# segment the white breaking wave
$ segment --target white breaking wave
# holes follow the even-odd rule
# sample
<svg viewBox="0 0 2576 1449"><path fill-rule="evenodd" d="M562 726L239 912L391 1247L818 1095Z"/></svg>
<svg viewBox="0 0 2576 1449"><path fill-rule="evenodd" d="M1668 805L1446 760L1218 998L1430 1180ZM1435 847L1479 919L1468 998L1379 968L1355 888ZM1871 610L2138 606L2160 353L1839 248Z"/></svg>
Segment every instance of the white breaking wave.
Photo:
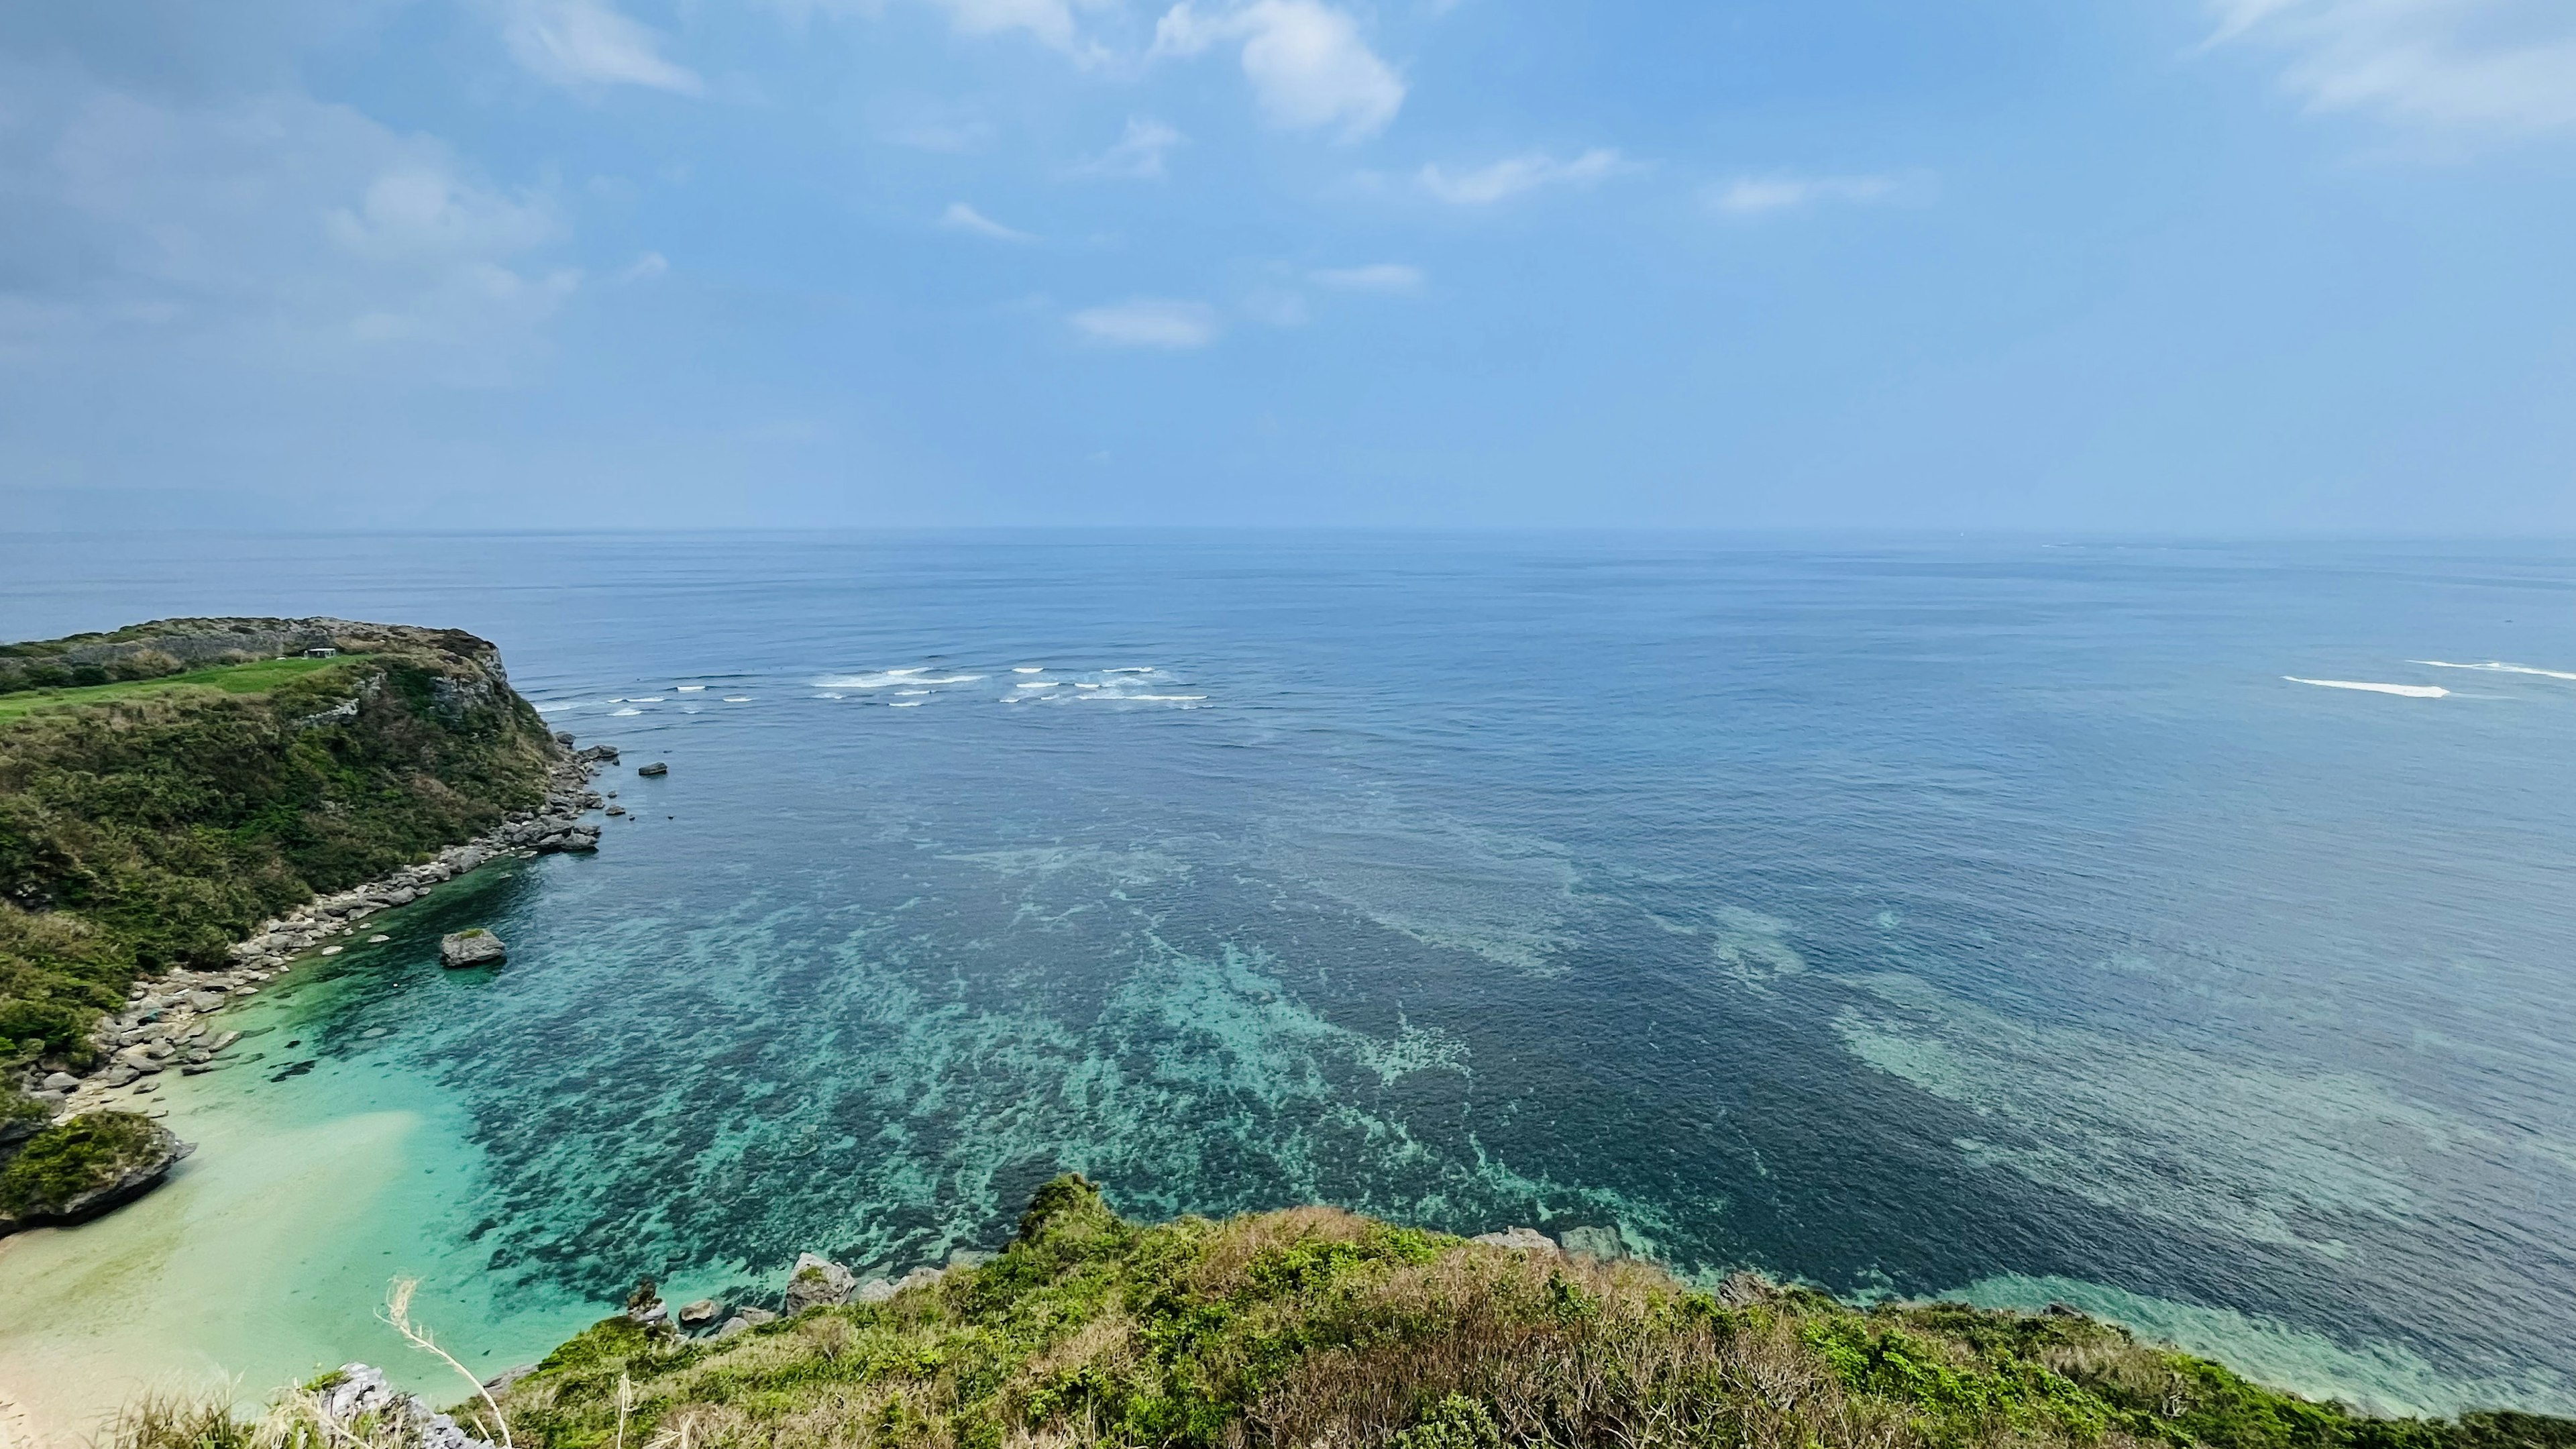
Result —
<svg viewBox="0 0 2576 1449"><path fill-rule="evenodd" d="M631 702L639 704L647 704L664 702L664 697L636 697Z"/></svg>
<svg viewBox="0 0 2576 1449"><path fill-rule="evenodd" d="M925 670L917 667L866 674L822 677L811 682L815 687L823 689L877 689L898 686L945 685L973 682L984 677L973 673L923 678Z"/></svg>
<svg viewBox="0 0 2576 1449"><path fill-rule="evenodd" d="M692 685L676 686L677 692L702 692L709 686L702 685Z"/></svg>
<svg viewBox="0 0 2576 1449"><path fill-rule="evenodd" d="M1020 674L1035 674L1044 672L1043 667L1039 666L1016 666L1012 668L1012 672Z"/></svg>
<svg viewBox="0 0 2576 1449"><path fill-rule="evenodd" d="M1048 681L1039 682L1020 682L1014 686L1018 689L1028 690L1041 689L1051 689L1059 687L1058 682Z"/></svg>
<svg viewBox="0 0 2576 1449"><path fill-rule="evenodd" d="M557 713L569 710L576 707L577 702L558 702L560 703L541 704L536 706L537 712L542 715Z"/></svg>
<svg viewBox="0 0 2576 1449"><path fill-rule="evenodd" d="M915 708L922 707L924 701L918 700L892 702L888 707L893 708Z"/></svg>
<svg viewBox="0 0 2576 1449"><path fill-rule="evenodd" d="M1149 702L1203 702L1207 697L1199 695L1168 695L1150 694L1116 695L1107 695L1087 696L1092 698Z"/></svg>
<svg viewBox="0 0 2576 1449"><path fill-rule="evenodd" d="M612 711L612 717L637 716L643 712L639 709L628 707Z"/></svg>
<svg viewBox="0 0 2576 1449"><path fill-rule="evenodd" d="M1131 673L1136 674L1148 674L1156 672L1153 667L1121 667L1103 670L1102 673L1115 674Z"/></svg>
<svg viewBox="0 0 2576 1449"><path fill-rule="evenodd" d="M751 702L752 697L746 696L728 696L723 698L723 702L732 703Z"/></svg>
<svg viewBox="0 0 2576 1449"><path fill-rule="evenodd" d="M2576 672L2562 671L2498 662L2464 663L2430 660L2410 660L2411 663L2435 667L2521 674L2576 682Z"/></svg>
<svg viewBox="0 0 2576 1449"><path fill-rule="evenodd" d="M2287 681L2323 687L2372 692L2415 698L2439 698L2448 696L2451 691L2437 686L2431 686L2302 678L2295 676L2282 676Z"/></svg>
<svg viewBox="0 0 2576 1449"><path fill-rule="evenodd" d="M931 694L932 691L925 689L906 689L896 691L898 696L919 696Z"/></svg>

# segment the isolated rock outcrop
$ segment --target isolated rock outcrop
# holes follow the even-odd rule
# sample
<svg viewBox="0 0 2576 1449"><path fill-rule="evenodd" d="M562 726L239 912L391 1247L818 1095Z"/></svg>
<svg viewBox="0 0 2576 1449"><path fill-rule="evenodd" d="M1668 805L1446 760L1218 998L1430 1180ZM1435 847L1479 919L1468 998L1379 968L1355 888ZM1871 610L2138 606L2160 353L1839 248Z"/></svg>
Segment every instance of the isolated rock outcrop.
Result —
<svg viewBox="0 0 2576 1449"><path fill-rule="evenodd" d="M440 946L441 965L454 969L501 965L506 959L506 947L500 938L481 928L472 929L442 936Z"/></svg>
<svg viewBox="0 0 2576 1449"><path fill-rule="evenodd" d="M0 1161L0 1234L43 1224L73 1223L101 1213L149 1190L194 1148L155 1121L132 1113L102 1110L56 1123L27 1137Z"/></svg>

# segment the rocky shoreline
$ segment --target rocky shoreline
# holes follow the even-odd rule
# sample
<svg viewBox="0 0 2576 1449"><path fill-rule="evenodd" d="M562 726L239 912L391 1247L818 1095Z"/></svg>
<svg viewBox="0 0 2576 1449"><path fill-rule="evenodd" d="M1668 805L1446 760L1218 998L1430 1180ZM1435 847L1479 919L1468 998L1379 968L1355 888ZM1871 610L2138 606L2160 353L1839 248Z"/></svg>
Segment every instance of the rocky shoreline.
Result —
<svg viewBox="0 0 2576 1449"><path fill-rule="evenodd" d="M230 949L230 965L212 970L181 969L131 985L126 1008L103 1022L94 1037L101 1060L85 1072L54 1071L26 1081L27 1095L52 1110L58 1123L107 1108L143 1109L166 1070L191 1075L219 1068L219 1056L243 1038L210 1020L216 1012L260 991L316 946L325 957L346 948L326 942L353 934L372 915L416 902L438 887L498 858L596 850L602 828L582 818L607 802L588 786L598 768L620 758L614 745L570 750L571 736L556 736L567 752L550 773L545 801L537 810L514 812L500 827L379 880L328 895L264 922L254 934ZM187 1150L173 1138L176 1150L151 1176L156 1179Z"/></svg>

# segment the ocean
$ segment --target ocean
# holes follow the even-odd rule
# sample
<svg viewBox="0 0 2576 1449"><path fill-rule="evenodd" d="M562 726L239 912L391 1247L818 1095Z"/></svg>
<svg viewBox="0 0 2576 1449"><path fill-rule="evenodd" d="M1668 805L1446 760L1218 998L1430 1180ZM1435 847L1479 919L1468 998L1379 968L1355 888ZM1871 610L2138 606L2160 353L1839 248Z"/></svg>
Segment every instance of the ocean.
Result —
<svg viewBox="0 0 2576 1449"><path fill-rule="evenodd" d="M554 727L625 752L603 848L481 872L241 1012L260 1059L169 1086L173 1126L205 1145L166 1189L94 1225L1 1241L0 1389L69 1426L140 1384L234 1374L244 1396L351 1357L436 1381L372 1314L393 1275L421 1276L423 1315L478 1369L528 1361L654 1274L680 1293L774 1291L800 1250L886 1273L1001 1243L1037 1183L1078 1169L1130 1215L1216 1214L1318 1200L1459 1233L1528 1223L1589 1251L1649 1255L1698 1280L1744 1266L1846 1293L2088 1308L2303 1391L2396 1411L2497 1404L2576 1413L2576 810L2576 549L2565 545L2233 544L1658 536L1063 534L0 539L0 635L24 639L178 614L320 614L461 627L491 638ZM435 938L473 924L510 943L502 972L443 974Z"/></svg>

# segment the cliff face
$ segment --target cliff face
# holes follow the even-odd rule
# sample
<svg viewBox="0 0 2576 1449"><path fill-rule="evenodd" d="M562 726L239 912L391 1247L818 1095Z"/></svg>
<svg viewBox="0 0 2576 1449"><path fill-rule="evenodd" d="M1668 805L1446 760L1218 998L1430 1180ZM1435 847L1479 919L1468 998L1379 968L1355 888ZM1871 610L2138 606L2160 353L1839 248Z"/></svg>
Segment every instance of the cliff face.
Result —
<svg viewBox="0 0 2576 1449"><path fill-rule="evenodd" d="M326 619L183 619L0 650L0 705L36 706L0 725L0 1065L79 1064L95 1054L90 1029L138 973L223 964L228 947L261 921L309 898L383 875L539 804L560 751L532 708L511 689L496 647L468 633ZM59 698L9 691L31 663L63 674ZM273 663L319 647L339 651L329 661ZM102 686L74 669L107 675Z"/></svg>

